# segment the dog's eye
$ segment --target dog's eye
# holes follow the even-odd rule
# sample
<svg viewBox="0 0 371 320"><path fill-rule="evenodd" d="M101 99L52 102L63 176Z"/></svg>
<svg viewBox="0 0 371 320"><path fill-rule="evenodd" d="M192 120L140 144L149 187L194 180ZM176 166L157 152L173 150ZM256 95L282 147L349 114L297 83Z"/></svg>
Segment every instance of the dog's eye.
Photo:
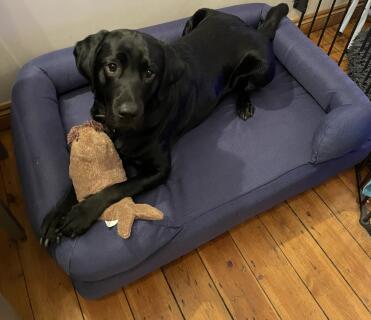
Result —
<svg viewBox="0 0 371 320"><path fill-rule="evenodd" d="M144 73L146 78L152 78L155 74L151 68L147 68L145 71L145 73Z"/></svg>
<svg viewBox="0 0 371 320"><path fill-rule="evenodd" d="M118 67L117 64L113 63L108 63L106 66L106 70L108 73L112 73L111 74L116 72Z"/></svg>

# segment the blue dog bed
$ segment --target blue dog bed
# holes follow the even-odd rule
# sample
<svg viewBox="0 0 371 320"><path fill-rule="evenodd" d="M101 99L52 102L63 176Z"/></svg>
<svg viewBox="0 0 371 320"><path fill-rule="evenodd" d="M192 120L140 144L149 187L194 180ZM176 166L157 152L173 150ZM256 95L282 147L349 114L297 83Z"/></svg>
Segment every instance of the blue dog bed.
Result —
<svg viewBox="0 0 371 320"><path fill-rule="evenodd" d="M256 109L255 115L246 122L238 118L235 111L235 97L231 95L222 101L216 111L202 124L185 135L172 151L172 174L166 183L145 194L139 196L134 200L154 205L165 213L164 221L136 221L129 241L118 237L115 229L108 229L103 222L98 222L85 234L73 240L67 239L60 245L51 247L50 252L59 264L72 279L78 291L85 297L97 298L129 283L186 253L249 218L315 185L362 160L370 152L371 104L358 87L318 48L314 45L287 19L283 19L273 42L277 63L275 79L267 86L253 94L252 101ZM71 127L88 119L93 96L86 82L76 69L71 47L44 55L29 62L19 73L13 89L12 106L12 126L17 161L30 220L37 234L44 217L71 184L68 175L69 156L65 135ZM221 10L239 16L255 28L270 7L263 4L249 4L226 8ZM171 41L180 36L186 19L142 29L163 41Z"/></svg>

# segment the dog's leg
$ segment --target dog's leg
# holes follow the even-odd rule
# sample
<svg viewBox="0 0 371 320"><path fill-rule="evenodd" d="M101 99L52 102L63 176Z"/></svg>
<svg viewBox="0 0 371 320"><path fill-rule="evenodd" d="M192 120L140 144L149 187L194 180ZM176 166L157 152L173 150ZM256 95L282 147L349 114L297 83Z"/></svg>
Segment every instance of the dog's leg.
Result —
<svg viewBox="0 0 371 320"><path fill-rule="evenodd" d="M238 115L241 119L245 121L251 117L253 116L255 109L250 100L249 94L247 90L241 90L238 94L236 104L236 110Z"/></svg>
<svg viewBox="0 0 371 320"><path fill-rule="evenodd" d="M68 190L64 196L58 203L55 208L52 209L45 217L42 223L41 230L40 243L46 247L47 247L49 243L55 242L59 242L60 238L56 233L56 229L62 225L64 220L65 216L77 202L75 191L72 185Z"/></svg>
<svg viewBox="0 0 371 320"><path fill-rule="evenodd" d="M255 109L250 100L250 93L258 88L263 86L269 82L269 69L270 65L263 62L261 58L254 53L249 52L243 58L233 72L228 82L228 87L235 91L237 93L236 110L240 118L245 121L249 118L253 116Z"/></svg>

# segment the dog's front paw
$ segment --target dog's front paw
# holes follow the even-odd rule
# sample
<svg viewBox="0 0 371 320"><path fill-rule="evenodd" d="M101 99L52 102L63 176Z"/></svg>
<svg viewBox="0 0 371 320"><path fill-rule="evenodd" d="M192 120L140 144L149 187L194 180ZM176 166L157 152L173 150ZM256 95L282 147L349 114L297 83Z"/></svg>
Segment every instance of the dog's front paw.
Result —
<svg viewBox="0 0 371 320"><path fill-rule="evenodd" d="M61 227L57 229L57 234L61 234L65 236L73 238L86 232L90 227L98 218L100 214L95 212L94 208L90 207L86 200L82 202L73 206L70 212L65 216L64 221Z"/></svg>
<svg viewBox="0 0 371 320"><path fill-rule="evenodd" d="M251 103L250 101L244 101L246 102L241 102L237 103L237 105L236 110L238 115L241 119L245 121L253 116L254 112L255 112L255 108Z"/></svg>
<svg viewBox="0 0 371 320"><path fill-rule="evenodd" d="M41 229L40 244L46 247L50 244L55 243L59 243L61 238L61 235L57 233L58 228L63 224L65 218L64 213L57 210L52 210L44 219L42 223Z"/></svg>

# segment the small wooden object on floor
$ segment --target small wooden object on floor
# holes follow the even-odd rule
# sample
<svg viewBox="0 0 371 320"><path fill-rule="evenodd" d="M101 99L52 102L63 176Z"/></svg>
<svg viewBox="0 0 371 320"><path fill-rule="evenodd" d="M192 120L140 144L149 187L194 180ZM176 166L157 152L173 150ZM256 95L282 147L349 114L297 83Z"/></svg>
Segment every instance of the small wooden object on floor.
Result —
<svg viewBox="0 0 371 320"><path fill-rule="evenodd" d="M19 223L4 203L0 200L0 228L1 228L5 229L13 240L25 240L26 238L25 232ZM5 160L8 156L7 152L2 143L0 141L0 160Z"/></svg>

